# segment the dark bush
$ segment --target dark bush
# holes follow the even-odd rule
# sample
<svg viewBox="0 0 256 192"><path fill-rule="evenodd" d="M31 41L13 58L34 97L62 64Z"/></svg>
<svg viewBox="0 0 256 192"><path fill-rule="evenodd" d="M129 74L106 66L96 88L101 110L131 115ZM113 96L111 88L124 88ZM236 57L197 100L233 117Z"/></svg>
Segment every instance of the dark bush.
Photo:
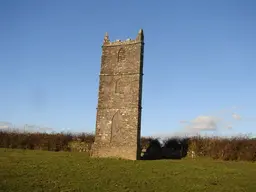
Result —
<svg viewBox="0 0 256 192"><path fill-rule="evenodd" d="M153 139L149 142L149 146L148 146L146 151L143 157L143 159L148 160L152 160L161 159L162 157L162 148L161 144L158 139Z"/></svg>
<svg viewBox="0 0 256 192"><path fill-rule="evenodd" d="M152 137L142 137L141 139L141 143L140 143L141 145L141 149L147 149L148 148L150 143L153 139Z"/></svg>
<svg viewBox="0 0 256 192"><path fill-rule="evenodd" d="M187 155L188 147L187 141L186 139L174 138L170 138L163 141L164 144L162 150L162 157L168 159L180 159L186 156Z"/></svg>

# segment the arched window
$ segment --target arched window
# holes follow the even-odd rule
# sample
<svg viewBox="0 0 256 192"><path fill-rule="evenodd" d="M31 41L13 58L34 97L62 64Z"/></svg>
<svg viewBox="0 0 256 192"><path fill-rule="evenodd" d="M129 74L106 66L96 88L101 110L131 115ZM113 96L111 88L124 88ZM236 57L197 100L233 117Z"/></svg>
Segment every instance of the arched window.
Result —
<svg viewBox="0 0 256 192"><path fill-rule="evenodd" d="M125 50L123 48L120 48L119 52L118 50L118 62L125 60Z"/></svg>
<svg viewBox="0 0 256 192"><path fill-rule="evenodd" d="M122 136L121 133L120 125L122 120L122 115L121 115L119 110L113 115L112 119L111 128L111 134L110 143L112 143L118 141L121 137Z"/></svg>

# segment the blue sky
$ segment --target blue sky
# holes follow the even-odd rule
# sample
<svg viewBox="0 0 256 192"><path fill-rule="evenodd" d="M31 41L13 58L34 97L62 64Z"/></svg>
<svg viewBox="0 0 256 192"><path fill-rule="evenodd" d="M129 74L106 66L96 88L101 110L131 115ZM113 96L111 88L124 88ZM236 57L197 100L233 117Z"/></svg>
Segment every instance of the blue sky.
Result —
<svg viewBox="0 0 256 192"><path fill-rule="evenodd" d="M16 126L27 124L49 127L56 131L94 132L95 127L98 87L98 78L100 67L101 47L105 32L109 32L110 40L135 38L140 28L144 29L145 41L142 128L142 135L164 135L205 130L211 130L203 132L217 133L222 135L255 133L256 119L256 90L254 85L256 81L256 11L256 0L223 0L207 1L203 0L141 1L120 1L78 0L74 1L60 0L46 0L42 1L28 0L0 1L0 121L10 122Z"/></svg>

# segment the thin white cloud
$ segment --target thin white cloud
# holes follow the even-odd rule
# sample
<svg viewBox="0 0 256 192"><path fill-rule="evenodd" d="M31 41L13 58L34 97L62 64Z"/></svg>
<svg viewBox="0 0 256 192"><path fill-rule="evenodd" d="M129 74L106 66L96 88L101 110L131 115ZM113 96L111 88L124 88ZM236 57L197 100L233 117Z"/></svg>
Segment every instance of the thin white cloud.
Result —
<svg viewBox="0 0 256 192"><path fill-rule="evenodd" d="M180 137L189 136L200 135L204 134L208 135L208 134L212 135L216 134L219 135L224 131L225 135L230 134L235 134L234 129L239 121L237 120L250 121L256 121L256 118L247 118L243 117L243 118L238 114L233 111L235 111L241 108L241 107L234 106L227 109L224 109L210 113L207 114L209 115L200 115L197 117L191 120L187 120L183 119L179 121L182 127L178 130L175 132L170 132L154 134L153 135L161 138L165 138L175 136L182 136ZM231 121L228 117L232 117Z"/></svg>
<svg viewBox="0 0 256 192"><path fill-rule="evenodd" d="M49 127L43 126L43 127L36 125L30 125L28 124L15 126L11 123L3 121L0 121L0 129L11 130L9 131L14 130L21 131L36 132L40 132L53 131L53 129Z"/></svg>
<svg viewBox="0 0 256 192"><path fill-rule="evenodd" d="M36 125L32 125L26 124L25 126L24 124L24 130L26 131L33 132L37 132L40 131L38 132L43 131L51 131L54 129L47 127L43 127Z"/></svg>
<svg viewBox="0 0 256 192"><path fill-rule="evenodd" d="M181 120L180 123L189 123L189 121L183 120Z"/></svg>
<svg viewBox="0 0 256 192"><path fill-rule="evenodd" d="M234 127L231 125L227 125L227 129L232 129Z"/></svg>
<svg viewBox="0 0 256 192"><path fill-rule="evenodd" d="M12 128L12 124L8 122L0 121L0 129L5 129Z"/></svg>
<svg viewBox="0 0 256 192"><path fill-rule="evenodd" d="M237 120L241 120L241 116L235 113L234 114L233 112L232 117Z"/></svg>
<svg viewBox="0 0 256 192"><path fill-rule="evenodd" d="M10 127L7 125L0 125L0 129L8 129Z"/></svg>
<svg viewBox="0 0 256 192"><path fill-rule="evenodd" d="M219 121L219 119L215 117L211 116L199 116L197 117L193 120L191 122L188 126L184 127L188 130L207 131L212 131L217 129L218 127L217 125Z"/></svg>

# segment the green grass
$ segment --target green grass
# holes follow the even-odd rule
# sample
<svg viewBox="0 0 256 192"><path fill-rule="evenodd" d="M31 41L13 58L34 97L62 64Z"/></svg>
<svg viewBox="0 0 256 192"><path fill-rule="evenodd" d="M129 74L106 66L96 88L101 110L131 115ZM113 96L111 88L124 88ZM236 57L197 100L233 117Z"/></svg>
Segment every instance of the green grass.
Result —
<svg viewBox="0 0 256 192"><path fill-rule="evenodd" d="M177 192L186 191L194 191L198 192L202 191L217 192L225 191L240 192L244 191L248 192L252 191L256 191L256 164L249 162L230 162L216 161L207 159L191 160L192 159L176 160L142 161L132 161L112 159L96 159L90 158L83 153L36 151L4 149L0 149L0 191L8 192L9 191L21 192L52 191L116 191L120 192L131 191L146 192L155 191L173 191Z"/></svg>

